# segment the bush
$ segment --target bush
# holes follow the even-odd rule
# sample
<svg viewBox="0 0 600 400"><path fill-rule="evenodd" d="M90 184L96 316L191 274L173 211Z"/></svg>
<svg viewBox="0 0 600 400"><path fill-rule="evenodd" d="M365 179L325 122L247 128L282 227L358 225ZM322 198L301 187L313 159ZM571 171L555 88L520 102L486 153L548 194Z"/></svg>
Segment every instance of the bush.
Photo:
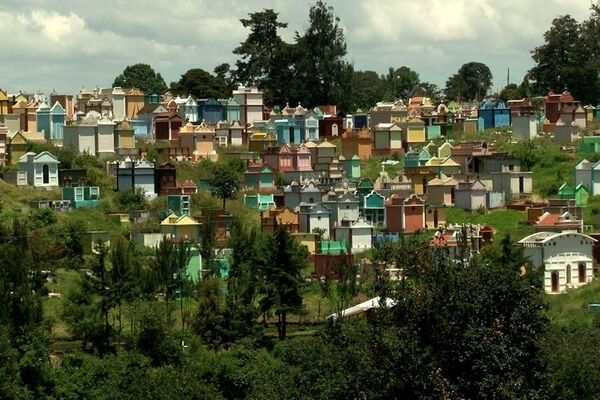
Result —
<svg viewBox="0 0 600 400"><path fill-rule="evenodd" d="M138 187L133 190L129 190L118 193L116 197L117 204L119 205L121 209L125 211L145 209L146 207L145 191L141 188Z"/></svg>

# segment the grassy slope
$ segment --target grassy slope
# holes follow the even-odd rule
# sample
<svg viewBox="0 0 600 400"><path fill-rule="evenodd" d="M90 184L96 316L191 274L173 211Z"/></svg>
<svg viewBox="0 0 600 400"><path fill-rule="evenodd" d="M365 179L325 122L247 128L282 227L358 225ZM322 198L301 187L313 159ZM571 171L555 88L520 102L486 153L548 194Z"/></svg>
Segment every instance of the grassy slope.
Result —
<svg viewBox="0 0 600 400"><path fill-rule="evenodd" d="M556 145L543 141L537 141L535 150L544 157L539 157L533 169L534 181L534 191L538 193L556 185L560 186L563 181L571 182L575 163L580 159L597 160L599 155L565 153ZM596 281L582 288L567 294L548 296L550 306L549 315L554 324L561 326L571 326L575 324L591 324L594 318L587 310L588 303L600 302L600 282ZM498 238L510 232L514 239L519 239L531 233L532 229L524 223L526 217L525 213L512 210L495 211L487 214L470 213L460 210L448 209L448 222L453 223L465 222L476 223L487 223L495 229ZM15 213L14 209L22 207L32 200L54 198L60 198L60 193L56 191L37 190L32 188L18 188L0 180L0 205L4 215ZM104 229L116 233L121 232L121 228L108 220L104 214L108 208L113 208L112 200L113 194L105 189L101 197L106 200L107 206L100 209L76 210L70 213L58 214L59 222L64 223L72 219L87 225L88 229ZM318 285L313 283L305 287L305 313L302 317L294 316L291 322L316 322L319 317L332 312L331 304L321 296ZM53 332L56 338L68 338L64 324L59 321L59 311L62 299L44 300L44 313L55 321ZM192 165L188 163L178 163L178 181L190 179L195 180L209 176L206 165ZM50 291L59 292L64 296L77 277L77 272L59 270L57 283L48 284ZM245 219L258 225L258 213L254 210L247 210L241 203L241 198L229 202L230 211L242 214ZM362 163L363 176L374 179L379 175L383 158L375 157ZM497 142L498 148L508 150L511 146L502 133L485 132L484 138ZM595 209L600 210L600 197L591 200L590 206L585 209L586 223L590 223L598 217L591 211ZM196 200L198 206L215 201L207 194L200 194ZM392 177L398 168L386 166L388 172ZM336 145L341 145L337 140Z"/></svg>
<svg viewBox="0 0 600 400"><path fill-rule="evenodd" d="M44 317L52 321L52 333L54 338L61 339L68 338L68 334L66 324L60 320L60 316L61 308L65 297L69 290L74 287L78 279L79 272L75 271L59 270L56 273L56 281L47 285L49 292L59 293L62 297L59 299L45 299L42 304L43 306Z"/></svg>
<svg viewBox="0 0 600 400"><path fill-rule="evenodd" d="M486 214L476 213L472 213L462 210L449 207L447 219L448 223L462 223L487 224L496 230L496 238L500 238L509 232L514 240L518 240L532 233L533 229L526 223L526 212L511 210L503 210L493 211Z"/></svg>
<svg viewBox="0 0 600 400"><path fill-rule="evenodd" d="M400 162L395 165L386 165L385 170L388 174L390 178L394 177L397 173L403 166L403 157L386 157L374 156L366 160L361 161L361 177L370 179L374 181L379 175L382 169L381 162L388 159L393 160L397 160Z"/></svg>
<svg viewBox="0 0 600 400"><path fill-rule="evenodd" d="M566 328L573 329L579 326L584 325L588 326L592 324L598 315L593 313L588 310L589 303L600 303L600 280L596 280L586 285L567 293L548 296L549 309L548 314L553 324L560 328Z"/></svg>

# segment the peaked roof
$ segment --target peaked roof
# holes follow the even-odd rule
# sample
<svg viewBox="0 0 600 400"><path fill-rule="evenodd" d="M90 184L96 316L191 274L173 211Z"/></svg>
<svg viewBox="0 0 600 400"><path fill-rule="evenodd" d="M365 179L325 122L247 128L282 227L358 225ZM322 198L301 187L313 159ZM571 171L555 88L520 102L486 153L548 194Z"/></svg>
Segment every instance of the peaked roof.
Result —
<svg viewBox="0 0 600 400"><path fill-rule="evenodd" d="M57 101L56 101L52 107L50 111L51 113L56 114L66 114L65 110L61 104Z"/></svg>
<svg viewBox="0 0 600 400"><path fill-rule="evenodd" d="M428 186L454 186L458 183L456 179L452 177L449 177L443 174L440 175L440 176L433 179L428 182Z"/></svg>
<svg viewBox="0 0 600 400"><path fill-rule="evenodd" d="M559 187L558 191L565 190L573 190L573 188L565 182Z"/></svg>
<svg viewBox="0 0 600 400"><path fill-rule="evenodd" d="M460 164L454 160L451 156L449 156L442 160L440 165L443 166L460 166Z"/></svg>
<svg viewBox="0 0 600 400"><path fill-rule="evenodd" d="M486 186L478 179L477 179L473 181L462 181L458 183L457 191L458 190L485 190Z"/></svg>
<svg viewBox="0 0 600 400"><path fill-rule="evenodd" d="M49 111L49 106L44 102L46 101L42 101L38 106L36 112L47 111Z"/></svg>
<svg viewBox="0 0 600 400"><path fill-rule="evenodd" d="M588 159L584 159L577 163L575 167L577 169L587 170L585 169L591 169L593 164L593 163L587 160Z"/></svg>
<svg viewBox="0 0 600 400"><path fill-rule="evenodd" d="M196 220L191 217L186 215L178 216L177 214L173 213L168 216L162 221L161 220L161 225L178 225L182 226L187 225L198 225L200 224Z"/></svg>
<svg viewBox="0 0 600 400"><path fill-rule="evenodd" d="M336 145L330 142L326 139L325 140L318 144L317 147L320 148L336 148Z"/></svg>
<svg viewBox="0 0 600 400"><path fill-rule="evenodd" d="M52 161L58 163L58 157L47 151L42 151L44 152L39 153L33 157L33 161L36 162L47 161ZM28 152L30 153L26 153L26 155L31 154L36 154L34 153Z"/></svg>
<svg viewBox="0 0 600 400"><path fill-rule="evenodd" d="M312 214L329 214L331 213L329 208L323 204L321 203L317 203L310 205L307 211L307 213Z"/></svg>

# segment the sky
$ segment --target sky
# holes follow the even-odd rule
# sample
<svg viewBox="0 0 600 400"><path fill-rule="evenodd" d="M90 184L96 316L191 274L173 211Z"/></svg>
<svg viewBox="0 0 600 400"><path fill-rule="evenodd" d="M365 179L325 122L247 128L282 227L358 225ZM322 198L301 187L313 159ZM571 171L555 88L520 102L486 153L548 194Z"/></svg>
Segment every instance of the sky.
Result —
<svg viewBox="0 0 600 400"><path fill-rule="evenodd" d="M249 33L238 21L249 13L272 7L278 13L280 20L290 25L280 33L285 40L291 41L296 31L302 32L308 25L308 9L317 0L105 0L98 2L78 0L0 0L0 83L0 87L12 94L19 91L48 93L54 89L58 92L73 94L82 87L111 86L114 79L127 65L143 62L151 65L162 74L168 84L190 68L202 68L211 72L215 66L225 62L234 65L236 57L231 52ZM589 15L590 0L328 0L343 27L348 49L347 59L358 69L385 73L390 66L399 67L405 65L418 72L422 81L429 81L443 87L446 79L466 62L476 61L488 64L494 76L494 90L505 86L509 68L511 81L518 84L532 64L530 51L543 42L543 34L556 16L568 14L581 21Z"/></svg>

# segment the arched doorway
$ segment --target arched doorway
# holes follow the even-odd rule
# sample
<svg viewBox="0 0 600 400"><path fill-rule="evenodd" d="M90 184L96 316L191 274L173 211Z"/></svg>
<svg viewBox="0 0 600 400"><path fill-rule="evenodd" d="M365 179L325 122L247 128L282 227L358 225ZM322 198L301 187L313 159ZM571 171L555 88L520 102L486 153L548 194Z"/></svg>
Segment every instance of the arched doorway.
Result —
<svg viewBox="0 0 600 400"><path fill-rule="evenodd" d="M337 137L338 135L338 125L334 123L331 128L331 134L333 137Z"/></svg>
<svg viewBox="0 0 600 400"><path fill-rule="evenodd" d="M49 166L46 164L44 164L42 168L42 180L43 184L48 184L49 182Z"/></svg>
<svg viewBox="0 0 600 400"><path fill-rule="evenodd" d="M567 283L567 284L571 284L572 282L572 270L570 265L567 265L566 269Z"/></svg>
<svg viewBox="0 0 600 400"><path fill-rule="evenodd" d="M584 263L580 263L578 266L578 279L579 283L585 283L586 281L586 266Z"/></svg>
<svg viewBox="0 0 600 400"><path fill-rule="evenodd" d="M559 291L559 279L558 272L556 271L552 271L551 276L551 290L554 294L555 293Z"/></svg>

